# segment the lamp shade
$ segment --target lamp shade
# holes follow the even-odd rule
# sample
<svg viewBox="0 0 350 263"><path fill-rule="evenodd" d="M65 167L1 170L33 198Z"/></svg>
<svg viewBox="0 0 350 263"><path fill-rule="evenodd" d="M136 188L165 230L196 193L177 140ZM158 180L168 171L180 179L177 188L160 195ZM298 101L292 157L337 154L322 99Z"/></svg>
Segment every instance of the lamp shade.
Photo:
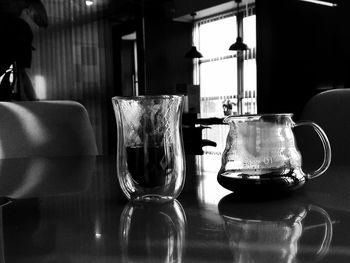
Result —
<svg viewBox="0 0 350 263"><path fill-rule="evenodd" d="M241 37L237 37L236 40L236 42L230 46L229 50L236 51L243 51L248 49L247 45L245 43L244 44L242 39Z"/></svg>
<svg viewBox="0 0 350 263"><path fill-rule="evenodd" d="M196 46L192 46L191 48L185 55L186 58L191 58L191 59L195 58L199 58L203 57L201 53L197 50Z"/></svg>

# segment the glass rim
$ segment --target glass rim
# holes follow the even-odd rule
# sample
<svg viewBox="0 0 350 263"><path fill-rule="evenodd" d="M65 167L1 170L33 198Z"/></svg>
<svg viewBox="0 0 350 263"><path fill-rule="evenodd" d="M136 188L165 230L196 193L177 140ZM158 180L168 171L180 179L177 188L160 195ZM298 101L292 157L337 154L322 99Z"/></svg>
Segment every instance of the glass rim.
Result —
<svg viewBox="0 0 350 263"><path fill-rule="evenodd" d="M113 102L115 100L136 100L153 99L166 99L179 98L183 98L184 96L184 94L178 94L170 95L172 94L168 94L166 95L147 95L129 96L113 96L112 98Z"/></svg>
<svg viewBox="0 0 350 263"><path fill-rule="evenodd" d="M294 114L292 113L264 113L262 114L254 114L230 115L226 117L225 117L223 121L226 122L231 119L252 119L256 118L259 119L263 117L277 117L275 118L282 117L288 117L292 118Z"/></svg>

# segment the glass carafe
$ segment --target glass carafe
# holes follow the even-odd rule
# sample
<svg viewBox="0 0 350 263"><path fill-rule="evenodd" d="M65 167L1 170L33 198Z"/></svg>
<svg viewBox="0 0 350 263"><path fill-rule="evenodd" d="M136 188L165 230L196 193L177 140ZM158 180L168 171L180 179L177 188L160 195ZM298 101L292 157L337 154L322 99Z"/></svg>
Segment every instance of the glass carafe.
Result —
<svg viewBox="0 0 350 263"><path fill-rule="evenodd" d="M331 159L331 150L329 142L325 133L318 125L312 122L307 122L295 123L292 119L292 114L264 114L262 115L249 115L229 116L223 121L230 125L225 149L222 155L222 165L217 178L219 183L224 187L235 192L245 194L251 194L263 192L269 194L285 192L299 188L305 183L307 179L312 179L324 173L330 165ZM304 173L302 166L302 158L296 144L293 129L302 125L308 125L313 127L319 136L322 142L324 150L324 159L322 164L316 171L309 173Z"/></svg>

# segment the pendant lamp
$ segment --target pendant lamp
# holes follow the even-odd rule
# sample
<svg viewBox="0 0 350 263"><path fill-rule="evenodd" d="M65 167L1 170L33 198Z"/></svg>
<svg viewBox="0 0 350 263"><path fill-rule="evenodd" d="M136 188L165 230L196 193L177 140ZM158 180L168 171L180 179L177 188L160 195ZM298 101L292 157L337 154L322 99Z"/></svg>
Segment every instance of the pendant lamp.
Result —
<svg viewBox="0 0 350 263"><path fill-rule="evenodd" d="M202 55L197 49L193 42L193 38L192 41L192 46L191 48L185 55L186 58L194 59L195 58L200 58L204 57ZM196 14L197 13L192 13L191 15L193 19L194 22L194 18Z"/></svg>
<svg viewBox="0 0 350 263"><path fill-rule="evenodd" d="M199 58L203 57L201 53L197 50L196 46L192 46L191 48L185 55L186 58L191 58L191 59L195 58Z"/></svg>
<svg viewBox="0 0 350 263"><path fill-rule="evenodd" d="M238 22L237 26L238 30L238 35L236 39L236 42L229 47L229 50L234 51L243 51L248 49L247 45L244 43L242 37L241 38L240 33L241 25L240 27L241 20L239 19L237 20ZM235 1L237 4L237 16L239 13L239 2L240 4L241 0L235 0Z"/></svg>

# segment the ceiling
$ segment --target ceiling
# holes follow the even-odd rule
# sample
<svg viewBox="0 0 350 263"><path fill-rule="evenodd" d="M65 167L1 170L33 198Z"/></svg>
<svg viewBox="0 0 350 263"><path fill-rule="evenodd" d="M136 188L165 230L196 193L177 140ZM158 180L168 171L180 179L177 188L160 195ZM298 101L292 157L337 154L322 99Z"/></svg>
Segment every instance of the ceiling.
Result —
<svg viewBox="0 0 350 263"><path fill-rule="evenodd" d="M233 1L228 1L214 6L202 9L196 10L194 10L196 15L194 19L201 19L205 17L208 17L217 14L221 13L226 12L229 10L234 10L237 6L237 4ZM186 12L186 13L182 15L179 15L173 19L177 20L175 21L191 22L193 21L193 17L192 17L191 13ZM247 5L253 5L255 2L255 0L242 0L239 7L243 8ZM174 0L178 2L180 1L178 0Z"/></svg>
<svg viewBox="0 0 350 263"><path fill-rule="evenodd" d="M114 23L122 23L134 19L137 13L142 8L146 9L150 12L154 12L155 15L165 15L177 21L189 22L193 20L190 14L194 11L197 13L196 18L201 18L232 9L236 8L236 4L234 1L220 0L93 0L94 4L90 6L85 5L85 0L41 0L47 9L49 20L53 24L60 24L72 19L76 22L86 22L90 19L98 19L102 17L110 19ZM241 6L254 3L256 0L242 0ZM57 15L61 9L66 9L65 14L62 18ZM212 5L216 5L213 7L209 7Z"/></svg>

